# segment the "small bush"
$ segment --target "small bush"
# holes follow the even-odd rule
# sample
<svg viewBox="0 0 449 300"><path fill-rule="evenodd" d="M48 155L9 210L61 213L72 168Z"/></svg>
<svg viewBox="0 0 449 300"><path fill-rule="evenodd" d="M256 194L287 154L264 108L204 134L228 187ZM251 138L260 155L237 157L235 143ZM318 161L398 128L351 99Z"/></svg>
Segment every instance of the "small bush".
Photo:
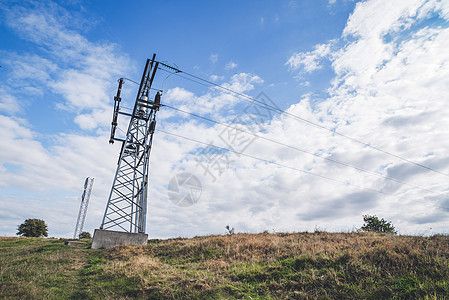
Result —
<svg viewBox="0 0 449 300"><path fill-rule="evenodd" d="M382 218L383 219L380 219L376 216L365 215L364 214L363 219L365 223L364 224L361 228L362 231L366 231L384 233L389 233L396 234L397 232L391 222L388 222Z"/></svg>
<svg viewBox="0 0 449 300"><path fill-rule="evenodd" d="M90 233L88 232L81 232L78 237L80 238L78 239L90 239L92 238Z"/></svg>

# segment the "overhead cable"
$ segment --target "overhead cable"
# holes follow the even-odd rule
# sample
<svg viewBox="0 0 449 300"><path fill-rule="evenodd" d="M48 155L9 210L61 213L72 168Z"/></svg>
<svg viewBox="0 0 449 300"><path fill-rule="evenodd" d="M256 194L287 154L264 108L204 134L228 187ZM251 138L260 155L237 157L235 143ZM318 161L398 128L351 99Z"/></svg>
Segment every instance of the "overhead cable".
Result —
<svg viewBox="0 0 449 300"><path fill-rule="evenodd" d="M365 147L368 147L379 152L389 155L401 160L444 176L449 177L449 175L428 166L416 162L399 155L393 153L382 149L360 140L350 136L342 133L301 117L291 113L247 95L236 91L190 73L177 69L177 71L172 73L176 75L176 76L196 82L205 86L215 86L215 87L239 96L243 100L247 102L254 103L261 105L269 110L278 112L282 114L301 121L307 124L330 132L334 134L345 138L362 145ZM182 73L195 79L195 80L192 80L182 75ZM203 81L205 83L201 83L196 80Z"/></svg>
<svg viewBox="0 0 449 300"><path fill-rule="evenodd" d="M409 201L417 201L402 196L396 195L382 191L366 187L361 186L345 181L336 179L309 171L286 165L270 160L258 157L231 149L214 145L188 137L177 134L160 129L155 129L157 131L193 142L211 147L217 148L217 149L230 152L269 164L275 165L284 168L286 168L309 175L313 176L345 185L349 185L359 189L368 191L380 194L391 197L403 199ZM445 209L449 210L449 207L442 206L427 202L423 202L423 204Z"/></svg>
<svg viewBox="0 0 449 300"><path fill-rule="evenodd" d="M389 176L387 176L374 172L365 169L348 163L313 153L295 146L289 145L266 137L244 129L211 119L194 113L189 112L179 108L178 108L165 104L163 106L182 113L190 115L196 118L220 125L221 126L233 129L253 136L259 138L294 150L300 152L334 163L339 164L343 166L352 168L359 171L392 181L405 185L423 190L429 192L436 194L441 194L444 192L437 192L420 186L405 182L405 181Z"/></svg>

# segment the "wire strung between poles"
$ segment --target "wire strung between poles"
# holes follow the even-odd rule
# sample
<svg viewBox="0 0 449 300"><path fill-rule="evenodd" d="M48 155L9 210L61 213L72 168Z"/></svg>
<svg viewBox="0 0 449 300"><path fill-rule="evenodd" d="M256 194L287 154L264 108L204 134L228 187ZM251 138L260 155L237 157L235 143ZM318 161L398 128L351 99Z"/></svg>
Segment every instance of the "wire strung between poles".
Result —
<svg viewBox="0 0 449 300"><path fill-rule="evenodd" d="M442 194L447 194L444 192L439 192L435 191L416 185L395 178L390 176L387 176L373 172L357 166L330 158L321 156L317 154L301 149L295 146L293 146L277 141L237 127L214 120L209 118L174 107L166 104L161 105L163 106L179 112L190 115L197 118L201 119L235 130L245 133L264 140L286 147L297 151L329 161L338 164L355 169L356 170L382 178L396 182L402 184L425 191L435 194L441 195Z"/></svg>
<svg viewBox="0 0 449 300"><path fill-rule="evenodd" d="M220 150L228 151L235 154L247 157L270 164L276 165L280 167L286 168L317 177L345 185L349 185L354 187L360 189L380 194L391 197L402 199L409 201L416 201L405 197L392 194L378 190L370 188L359 186L346 181L339 180L315 173L279 163L251 155L241 152L236 151L228 148L217 146L191 138L165 131L166 130L156 129L157 131L180 138L204 145L209 146L216 148ZM431 203L427 203L422 201L417 201L426 205L432 206L444 209L449 210L449 207L442 206Z"/></svg>
<svg viewBox="0 0 449 300"><path fill-rule="evenodd" d="M330 132L334 134L348 139L364 146L380 152L394 157L401 160L444 176L449 178L449 175L435 169L411 160L393 153L371 145L362 141L329 128L293 114L276 107L263 102L257 99L231 89L220 85L208 80L187 72L177 69L176 72L170 72L166 70L160 69L166 72L172 73L180 77L209 87L214 86L218 88L237 95L241 97L241 99L247 102L253 103L255 102L272 111L275 111L290 117L301 121L307 124ZM180 74L184 74L203 82L207 83L208 85L187 78Z"/></svg>

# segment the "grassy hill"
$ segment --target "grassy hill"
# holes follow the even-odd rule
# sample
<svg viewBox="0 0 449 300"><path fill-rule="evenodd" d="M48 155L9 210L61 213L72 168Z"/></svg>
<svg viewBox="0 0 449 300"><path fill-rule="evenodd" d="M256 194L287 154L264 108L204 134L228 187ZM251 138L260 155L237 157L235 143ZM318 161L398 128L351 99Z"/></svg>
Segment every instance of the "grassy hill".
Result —
<svg viewBox="0 0 449 300"><path fill-rule="evenodd" d="M93 299L116 298L187 299L191 298L230 299L240 298L253 299L362 298L445 299L449 297L449 236L418 237L414 236L397 236L367 233L336 233L316 232L312 233L272 234L238 234L223 236L207 236L188 239L150 240L148 246L124 246L108 249L73 248L64 245L64 239L18 238L0 238L0 298L33 299Z"/></svg>

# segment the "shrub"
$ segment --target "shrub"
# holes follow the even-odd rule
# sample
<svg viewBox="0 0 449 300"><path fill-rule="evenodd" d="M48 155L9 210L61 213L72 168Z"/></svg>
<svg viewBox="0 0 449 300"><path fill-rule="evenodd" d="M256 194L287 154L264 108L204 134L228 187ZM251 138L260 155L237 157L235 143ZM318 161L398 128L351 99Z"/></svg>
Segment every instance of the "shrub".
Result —
<svg viewBox="0 0 449 300"><path fill-rule="evenodd" d="M83 231L85 232L81 232L78 237L80 238L78 239L90 239L92 238L90 233L88 232L87 232Z"/></svg>
<svg viewBox="0 0 449 300"><path fill-rule="evenodd" d="M380 219L376 216L365 215L364 214L363 219L365 223L364 224L361 228L361 230L366 231L385 233L389 233L396 234L395 228L392 224L391 222L388 222L382 218L383 219Z"/></svg>

